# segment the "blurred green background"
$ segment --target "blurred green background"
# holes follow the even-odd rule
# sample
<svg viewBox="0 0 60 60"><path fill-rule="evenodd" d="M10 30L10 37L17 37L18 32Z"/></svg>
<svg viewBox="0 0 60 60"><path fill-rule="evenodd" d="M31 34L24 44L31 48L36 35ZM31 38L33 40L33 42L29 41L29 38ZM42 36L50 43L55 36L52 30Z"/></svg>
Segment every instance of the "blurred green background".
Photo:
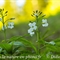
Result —
<svg viewBox="0 0 60 60"><path fill-rule="evenodd" d="M51 30L47 33L49 34L54 32L56 33L52 35L47 38L47 39L52 40L50 39L55 39L59 37L60 37L60 0L0 0L0 8L4 8L6 12L7 9L8 12L8 16L4 19L7 20L9 18L13 17L16 19L13 21L15 24L15 25L13 29L7 29L7 33L6 31L7 35L7 39L8 39L14 36L22 36L28 33L27 30L28 32L29 26L28 25L29 21L33 21L36 19L30 15L34 12L32 11L38 10L43 12L43 14L46 14L45 18L47 18L49 25L46 29L45 27L44 29L41 25L40 30L42 33L43 34L47 28L51 28L49 29ZM0 24L0 40L3 40L4 38L4 34L2 30L1 31L2 25L1 21ZM31 36L28 36L24 38L36 39L35 38L35 36L31 38L29 37Z"/></svg>

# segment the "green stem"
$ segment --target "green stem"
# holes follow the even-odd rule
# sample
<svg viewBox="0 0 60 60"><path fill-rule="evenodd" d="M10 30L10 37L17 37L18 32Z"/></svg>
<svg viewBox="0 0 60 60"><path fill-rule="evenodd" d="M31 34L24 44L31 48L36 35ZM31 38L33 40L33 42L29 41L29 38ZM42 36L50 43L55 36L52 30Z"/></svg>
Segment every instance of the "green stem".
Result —
<svg viewBox="0 0 60 60"><path fill-rule="evenodd" d="M39 37L38 28L37 31L37 38L38 50L38 54L39 52Z"/></svg>
<svg viewBox="0 0 60 60"><path fill-rule="evenodd" d="M37 28L36 32L37 30L36 34L37 32L37 42L38 46L37 48L38 50L37 49L38 53L37 53L39 56L40 52L40 45L39 41L40 39L40 35L38 27L38 18L36 17ZM39 58L37 59L39 60Z"/></svg>
<svg viewBox="0 0 60 60"><path fill-rule="evenodd" d="M4 29L4 38L6 42L6 29Z"/></svg>
<svg viewBox="0 0 60 60"><path fill-rule="evenodd" d="M3 29L4 33L4 38L6 43L6 29L5 28L4 17L2 12L1 16L2 14L2 19L3 27L4 31Z"/></svg>

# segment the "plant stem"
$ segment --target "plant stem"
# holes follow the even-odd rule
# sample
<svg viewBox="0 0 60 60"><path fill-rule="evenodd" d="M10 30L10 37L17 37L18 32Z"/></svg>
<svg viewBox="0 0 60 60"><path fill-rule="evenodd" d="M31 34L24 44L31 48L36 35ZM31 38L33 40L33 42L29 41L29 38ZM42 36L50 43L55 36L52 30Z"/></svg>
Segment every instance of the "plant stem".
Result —
<svg viewBox="0 0 60 60"><path fill-rule="evenodd" d="M6 42L6 29L4 29L4 38Z"/></svg>
<svg viewBox="0 0 60 60"><path fill-rule="evenodd" d="M37 30L37 39L38 49L37 47L38 51L37 49L38 53L37 53L39 56L40 52L40 45L39 41L40 39L40 35L38 27L38 17L36 17L37 28L36 32ZM39 58L37 59L39 60Z"/></svg>
<svg viewBox="0 0 60 60"><path fill-rule="evenodd" d="M2 14L2 19L3 27L4 31L3 29L4 33L4 37L6 43L6 31L4 23L5 25L4 21L4 17L2 12L1 16Z"/></svg>

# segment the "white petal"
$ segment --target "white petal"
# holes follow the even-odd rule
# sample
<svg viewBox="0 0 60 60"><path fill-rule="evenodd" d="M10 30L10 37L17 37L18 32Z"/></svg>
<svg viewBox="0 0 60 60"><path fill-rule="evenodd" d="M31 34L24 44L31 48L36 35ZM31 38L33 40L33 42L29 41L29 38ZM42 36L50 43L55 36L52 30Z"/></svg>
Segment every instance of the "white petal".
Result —
<svg viewBox="0 0 60 60"><path fill-rule="evenodd" d="M47 19L42 19L42 23L47 23Z"/></svg>
<svg viewBox="0 0 60 60"><path fill-rule="evenodd" d="M14 29L14 23L12 22L8 22L8 28L12 29L13 27Z"/></svg>
<svg viewBox="0 0 60 60"><path fill-rule="evenodd" d="M15 27L13 26L8 26L8 28L12 29L13 28Z"/></svg>
<svg viewBox="0 0 60 60"><path fill-rule="evenodd" d="M36 30L37 28L37 26L34 26L33 29Z"/></svg>
<svg viewBox="0 0 60 60"><path fill-rule="evenodd" d="M36 22L33 22L33 26L37 25L36 24Z"/></svg>
<svg viewBox="0 0 60 60"><path fill-rule="evenodd" d="M14 23L12 22L8 22L8 25L14 25Z"/></svg>
<svg viewBox="0 0 60 60"><path fill-rule="evenodd" d="M28 31L28 32L32 37L34 35L33 28L30 28Z"/></svg>
<svg viewBox="0 0 60 60"><path fill-rule="evenodd" d="M44 27L47 27L48 25L48 23L46 23L41 25Z"/></svg>
<svg viewBox="0 0 60 60"><path fill-rule="evenodd" d="M30 35L33 36L34 34L34 32L31 32Z"/></svg>
<svg viewBox="0 0 60 60"><path fill-rule="evenodd" d="M30 28L31 27L34 27L36 24L36 22L32 22L34 23L29 23Z"/></svg>
<svg viewBox="0 0 60 60"><path fill-rule="evenodd" d="M8 22L8 24L15 24L12 22Z"/></svg>
<svg viewBox="0 0 60 60"><path fill-rule="evenodd" d="M28 33L31 33L33 30L33 28L29 28L31 29L28 29Z"/></svg>
<svg viewBox="0 0 60 60"><path fill-rule="evenodd" d="M28 24L31 28L33 24L31 23Z"/></svg>

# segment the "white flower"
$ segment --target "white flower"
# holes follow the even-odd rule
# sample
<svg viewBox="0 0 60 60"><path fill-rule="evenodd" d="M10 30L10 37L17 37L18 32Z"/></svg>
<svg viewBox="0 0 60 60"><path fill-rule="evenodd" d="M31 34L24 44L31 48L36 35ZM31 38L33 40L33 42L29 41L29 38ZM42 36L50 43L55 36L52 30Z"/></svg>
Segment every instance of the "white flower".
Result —
<svg viewBox="0 0 60 60"><path fill-rule="evenodd" d="M47 27L48 25L48 23L46 23L41 25L44 27Z"/></svg>
<svg viewBox="0 0 60 60"><path fill-rule="evenodd" d="M42 25L43 27L47 27L48 26L47 19L42 19Z"/></svg>
<svg viewBox="0 0 60 60"><path fill-rule="evenodd" d="M29 23L30 30L29 28L28 32L32 37L34 34L34 32L33 31L37 29L36 22L32 22L34 23Z"/></svg>
<svg viewBox="0 0 60 60"><path fill-rule="evenodd" d="M34 23L29 23L30 28L31 27L36 25L36 22L32 22Z"/></svg>
<svg viewBox="0 0 60 60"><path fill-rule="evenodd" d="M5 24L2 28L2 30L8 29L7 28Z"/></svg>
<svg viewBox="0 0 60 60"><path fill-rule="evenodd" d="M34 35L33 28L30 28L28 31L28 32L32 37Z"/></svg>
<svg viewBox="0 0 60 60"><path fill-rule="evenodd" d="M34 23L29 23L29 25L32 29L33 27L33 30L36 30L37 29L36 22L32 22Z"/></svg>
<svg viewBox="0 0 60 60"><path fill-rule="evenodd" d="M8 22L8 28L12 29L13 27L14 29L14 23L12 22Z"/></svg>
<svg viewBox="0 0 60 60"><path fill-rule="evenodd" d="M31 29L28 29L28 33L32 32L33 30L33 28L29 28Z"/></svg>
<svg viewBox="0 0 60 60"><path fill-rule="evenodd" d="M34 32L30 32L30 35L33 36L34 34Z"/></svg>
<svg viewBox="0 0 60 60"><path fill-rule="evenodd" d="M54 43L56 42L52 41L50 42L49 43L49 44L54 45L56 44Z"/></svg>
<svg viewBox="0 0 60 60"><path fill-rule="evenodd" d="M42 23L47 23L47 19L42 19Z"/></svg>

